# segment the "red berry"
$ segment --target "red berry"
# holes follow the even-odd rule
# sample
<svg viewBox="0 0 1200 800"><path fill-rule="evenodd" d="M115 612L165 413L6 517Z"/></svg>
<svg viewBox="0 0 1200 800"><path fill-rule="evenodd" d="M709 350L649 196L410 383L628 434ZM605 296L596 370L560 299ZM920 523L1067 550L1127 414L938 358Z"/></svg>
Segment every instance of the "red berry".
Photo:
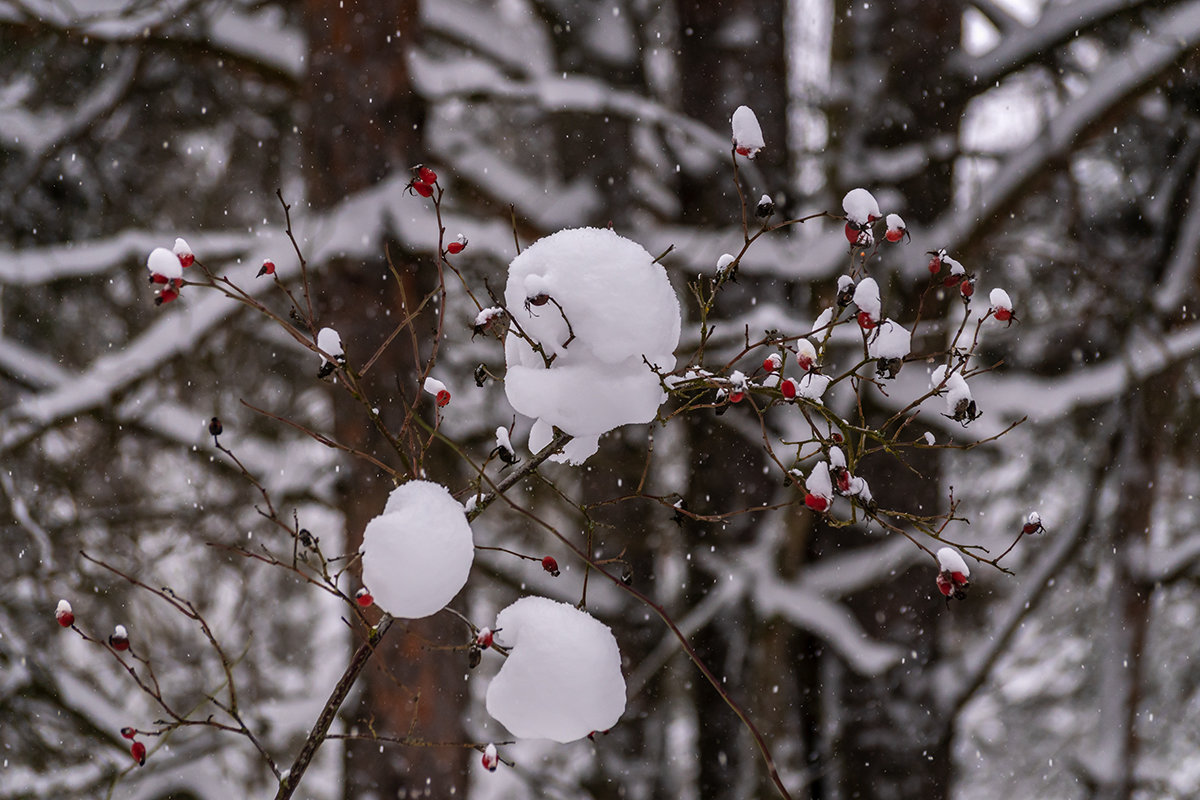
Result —
<svg viewBox="0 0 1200 800"><path fill-rule="evenodd" d="M151 282L155 284L164 284L168 283L168 279L166 276L159 274L155 273L151 275Z"/></svg>
<svg viewBox="0 0 1200 800"><path fill-rule="evenodd" d="M766 358L763 363L763 369L768 372L776 372L782 365L782 359L778 353L773 353Z"/></svg>
<svg viewBox="0 0 1200 800"><path fill-rule="evenodd" d="M130 727L124 727L119 731L123 737L127 739L132 739L136 736L137 732L136 728Z"/></svg>
<svg viewBox="0 0 1200 800"><path fill-rule="evenodd" d="M556 560L551 556L545 556L541 561L542 568L553 576L557 578L560 574Z"/></svg>
<svg viewBox="0 0 1200 800"><path fill-rule="evenodd" d="M940 257L935 254L930 260L928 266L929 272L935 276L940 271L942 264Z"/></svg>
<svg viewBox="0 0 1200 800"><path fill-rule="evenodd" d="M451 395L449 391L441 388L437 393L435 398L436 404L439 408L444 407L450 403Z"/></svg>
<svg viewBox="0 0 1200 800"><path fill-rule="evenodd" d="M857 227L852 223L847 222L844 228L844 233L846 238L850 244L856 244L859 239L861 229Z"/></svg>
<svg viewBox="0 0 1200 800"><path fill-rule="evenodd" d="M479 630L475 641L476 645L482 649L486 649L492 646L494 639L494 632L490 629L485 627Z"/></svg>
<svg viewBox="0 0 1200 800"><path fill-rule="evenodd" d="M968 277L963 279L959 287L961 295L965 298L970 298L974 292L974 283L972 279Z"/></svg>
<svg viewBox="0 0 1200 800"><path fill-rule="evenodd" d="M994 313L995 318L999 321L1010 321L1012 318L1012 312L1010 309L1002 308L997 308Z"/></svg>
<svg viewBox="0 0 1200 800"><path fill-rule="evenodd" d="M499 759L494 745L489 744L485 750L482 757L481 762L484 767L490 771L494 772L497 768Z"/></svg>
<svg viewBox="0 0 1200 800"><path fill-rule="evenodd" d="M737 146L736 149L736 154L744 156L749 157L750 153L750 148L745 146Z"/></svg>
<svg viewBox="0 0 1200 800"><path fill-rule="evenodd" d="M960 585L964 585L969 583L969 580L967 576L960 572L954 572L950 574L954 583Z"/></svg>
<svg viewBox="0 0 1200 800"><path fill-rule="evenodd" d="M744 391L736 390L731 392L729 398L730 402L735 403L739 403L743 400L745 396Z"/></svg>
<svg viewBox="0 0 1200 800"><path fill-rule="evenodd" d="M119 651L124 651L129 649L129 641L127 632L123 625L116 625L114 632L109 638L109 643L112 648Z"/></svg>
<svg viewBox="0 0 1200 800"><path fill-rule="evenodd" d="M886 230L885 237L888 242L894 243L898 242L903 238L904 232L902 229L895 228Z"/></svg>
<svg viewBox="0 0 1200 800"><path fill-rule="evenodd" d="M936 585L942 595L949 597L953 591L953 584L950 578L948 578L944 572L939 572L936 579Z"/></svg>
<svg viewBox="0 0 1200 800"><path fill-rule="evenodd" d="M176 289L168 288L162 291L155 299L156 305L161 305L169 303L178 298L179 293Z"/></svg>
<svg viewBox="0 0 1200 800"><path fill-rule="evenodd" d="M417 180L426 184L431 185L437 183L438 177L435 171L425 166L420 166L417 171Z"/></svg>
<svg viewBox="0 0 1200 800"><path fill-rule="evenodd" d="M258 273L257 277L261 277L263 275L274 275L277 266L269 259L265 259Z"/></svg>
<svg viewBox="0 0 1200 800"><path fill-rule="evenodd" d="M462 252L465 246L462 242L454 241L447 244L447 251L449 254L456 255Z"/></svg>
<svg viewBox="0 0 1200 800"><path fill-rule="evenodd" d="M829 501L825 498L808 492L805 497L805 505L810 508L819 512L823 512L827 510L829 506Z"/></svg>
<svg viewBox="0 0 1200 800"><path fill-rule="evenodd" d="M792 378L787 378L780 384L780 388L782 395L785 399L792 399L797 395L798 384Z"/></svg>
<svg viewBox="0 0 1200 800"><path fill-rule="evenodd" d="M423 197L427 198L432 196L433 190L430 184L416 179L410 186L416 193Z"/></svg>
<svg viewBox="0 0 1200 800"><path fill-rule="evenodd" d="M831 434L831 438L833 442L840 444L845 440L843 436L840 432L834 431Z"/></svg>
<svg viewBox="0 0 1200 800"><path fill-rule="evenodd" d="M190 253L177 254L182 268L189 268L194 262L194 254Z"/></svg>
<svg viewBox="0 0 1200 800"><path fill-rule="evenodd" d="M374 602L373 597L365 587L358 590L355 595L355 600L360 607L370 607Z"/></svg>
<svg viewBox="0 0 1200 800"><path fill-rule="evenodd" d="M146 748L143 743L134 741L130 748L131 754L134 760L141 766L145 765L146 755Z"/></svg>
<svg viewBox="0 0 1200 800"><path fill-rule="evenodd" d="M864 311L860 311L857 315L857 321L860 327L861 328L866 331L870 331L876 326L876 322L868 312Z"/></svg>
<svg viewBox="0 0 1200 800"><path fill-rule="evenodd" d="M951 274L944 279L943 284L946 287L952 287L959 283L962 279L961 273L959 274Z"/></svg>
<svg viewBox="0 0 1200 800"><path fill-rule="evenodd" d="M64 599L59 601L55 613L55 618L59 625L65 628L69 627L74 623L75 619L70 603Z"/></svg>
<svg viewBox="0 0 1200 800"><path fill-rule="evenodd" d="M840 469L836 471L837 486L838 491L844 494L848 494L850 487L850 473L845 469Z"/></svg>

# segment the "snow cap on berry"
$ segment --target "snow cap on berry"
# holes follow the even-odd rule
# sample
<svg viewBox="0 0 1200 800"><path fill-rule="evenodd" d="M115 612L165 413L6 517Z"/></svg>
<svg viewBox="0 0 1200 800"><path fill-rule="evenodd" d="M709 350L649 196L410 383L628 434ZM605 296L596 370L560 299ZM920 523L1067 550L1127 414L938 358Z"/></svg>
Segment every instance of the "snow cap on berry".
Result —
<svg viewBox="0 0 1200 800"><path fill-rule="evenodd" d="M1007 292L1002 289L992 289L988 296L988 302L990 302L992 311L997 312L1006 311L1011 315L1013 312L1013 302L1012 297L1009 297Z"/></svg>
<svg viewBox="0 0 1200 800"><path fill-rule="evenodd" d="M496 771L498 764L498 755L496 746L491 742L485 747L482 759L482 763L485 768L492 772Z"/></svg>
<svg viewBox="0 0 1200 800"><path fill-rule="evenodd" d="M782 365L782 357L777 353L771 353L764 359L763 368L765 371L773 373L778 371Z"/></svg>
<svg viewBox="0 0 1200 800"><path fill-rule="evenodd" d="M486 649L492 646L494 638L494 631L487 627L482 627L477 633L475 641L476 645L482 649Z"/></svg>
<svg viewBox="0 0 1200 800"><path fill-rule="evenodd" d="M817 352L815 347L809 339L802 338L796 341L797 354L796 355L796 362L799 367L807 372L812 370L816 364L817 356Z"/></svg>
<svg viewBox="0 0 1200 800"><path fill-rule="evenodd" d="M863 188L854 188L844 196L842 203L847 220L855 224L861 228L880 218L881 212L878 203L871 193Z"/></svg>
<svg viewBox="0 0 1200 800"><path fill-rule="evenodd" d="M75 619L71 605L66 599L60 599L57 605L55 613L55 618L62 627L70 627L73 623Z"/></svg>
<svg viewBox="0 0 1200 800"><path fill-rule="evenodd" d="M764 193L761 197L755 210L756 216L762 219L768 218L774 214L775 208L775 204L772 198Z"/></svg>
<svg viewBox="0 0 1200 800"><path fill-rule="evenodd" d="M737 107L732 116L732 137L734 146L738 154L753 159L765 145L761 128L753 111L745 105Z"/></svg>
<svg viewBox="0 0 1200 800"><path fill-rule="evenodd" d="M887 229L885 237L890 242L894 243L899 241L903 236L906 230L906 226L903 219L897 214L891 213L886 216L886 223Z"/></svg>
<svg viewBox="0 0 1200 800"><path fill-rule="evenodd" d="M854 302L860 311L867 313L872 321L877 322L881 317L881 304L879 286L873 278L865 278L857 284L854 295Z"/></svg>
<svg viewBox="0 0 1200 800"><path fill-rule="evenodd" d="M822 498L828 501L832 500L833 494L832 482L829 470L829 464L823 461L816 464L813 468L805 482L805 487L809 494Z"/></svg>
<svg viewBox="0 0 1200 800"><path fill-rule="evenodd" d="M729 269L730 265L735 261L735 257L732 255L727 253L721 255L717 261L716 266L716 271L718 275L722 274Z"/></svg>
<svg viewBox="0 0 1200 800"><path fill-rule="evenodd" d="M970 570L965 561L958 551L949 547L943 547L938 550L936 554L939 566L942 571L961 574L965 579L970 576Z"/></svg>
<svg viewBox="0 0 1200 800"><path fill-rule="evenodd" d="M163 247L153 248L147 259L147 268L152 275L159 275L169 280L182 277L182 265L179 258L171 251Z"/></svg>
<svg viewBox="0 0 1200 800"><path fill-rule="evenodd" d="M173 252L183 268L190 267L194 261L194 255L188 243L182 238L176 238L173 247Z"/></svg>
<svg viewBox="0 0 1200 800"><path fill-rule="evenodd" d="M430 376L425 379L423 384L423 388L425 392L435 397L437 405L441 407L445 406L450 401L450 393L447 389L444 383Z"/></svg>
<svg viewBox="0 0 1200 800"><path fill-rule="evenodd" d="M336 360L340 359L344 356L344 352L341 341L340 336L337 331L329 327L324 327L318 332L316 344L318 348ZM324 356L321 361L325 363Z"/></svg>

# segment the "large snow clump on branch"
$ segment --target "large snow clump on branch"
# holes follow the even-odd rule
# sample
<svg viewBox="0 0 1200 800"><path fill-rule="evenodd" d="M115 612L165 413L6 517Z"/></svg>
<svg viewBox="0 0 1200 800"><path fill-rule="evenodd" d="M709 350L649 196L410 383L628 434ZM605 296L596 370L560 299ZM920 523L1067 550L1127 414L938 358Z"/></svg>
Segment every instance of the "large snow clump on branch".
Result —
<svg viewBox="0 0 1200 800"><path fill-rule="evenodd" d="M554 426L574 437L557 460L580 464L597 450L599 436L621 425L650 422L665 398L658 376L647 366L646 361L667 372L674 368L681 321L679 302L662 268L642 246L607 229L584 228L559 231L534 243L515 258L510 265L505 300L512 322L505 346L507 369L505 384L507 397L516 411L535 420L528 443L535 453L551 441ZM543 350L539 353L521 333Z"/></svg>
<svg viewBox="0 0 1200 800"><path fill-rule="evenodd" d="M474 556L473 536L463 508L443 485L415 480L401 485L391 493L383 513L369 522L363 534L362 580L379 607L396 617L415 619L432 615L449 603L466 582Z"/></svg>
<svg viewBox="0 0 1200 800"><path fill-rule="evenodd" d="M496 643L512 648L508 657L486 692L486 711L518 738L545 738L564 743L613 727L625 709L626 691L617 644L609 628L585 612L570 605L541 597L524 597L503 610L496 619Z"/></svg>

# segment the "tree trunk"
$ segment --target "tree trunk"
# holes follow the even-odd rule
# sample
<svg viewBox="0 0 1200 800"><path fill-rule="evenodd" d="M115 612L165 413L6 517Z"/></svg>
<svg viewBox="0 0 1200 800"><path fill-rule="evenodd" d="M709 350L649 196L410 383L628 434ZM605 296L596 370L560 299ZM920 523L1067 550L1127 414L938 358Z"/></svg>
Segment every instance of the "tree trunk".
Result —
<svg viewBox="0 0 1200 800"><path fill-rule="evenodd" d="M307 188L313 205L326 208L419 160L423 104L411 89L405 54L419 35L417 0L308 0L305 8L310 50ZM460 722L465 701L464 685L454 677L466 670L453 654L432 651L448 630L443 617L394 626L361 679L358 696L344 709L348 732L386 736L414 735L432 742L465 740ZM336 261L321 266L317 303L322 324L332 324L341 335L350 363L361 365L385 337L397 315L384 316L384 309L401 309L403 294L412 305L435 286L432 272L393 248L393 260L402 278L403 288L390 278L381 243L376 263ZM416 796L432 790L434 796L447 797L466 792L466 748L404 747L393 757L381 756L378 743L350 740L344 749L344 798ZM382 509L393 482L364 460L348 462L338 493L346 525L346 552L358 551L366 523ZM416 395L415 356L398 338L374 365L364 387L390 422L398 422L399 408L387 409L384 398ZM335 393L335 431L339 440L395 465L398 457L366 421L362 407L340 391Z"/></svg>

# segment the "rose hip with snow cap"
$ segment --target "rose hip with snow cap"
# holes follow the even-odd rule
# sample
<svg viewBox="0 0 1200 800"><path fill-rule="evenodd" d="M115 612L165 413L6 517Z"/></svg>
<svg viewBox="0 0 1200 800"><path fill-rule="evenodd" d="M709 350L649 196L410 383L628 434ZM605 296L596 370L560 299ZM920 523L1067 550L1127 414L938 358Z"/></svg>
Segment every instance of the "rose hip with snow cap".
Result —
<svg viewBox="0 0 1200 800"><path fill-rule="evenodd" d="M1007 292L1003 289L999 288L993 288L989 294L990 310L997 321L1006 322L1010 327L1012 322L1016 320L1013 310L1013 303Z"/></svg>
<svg viewBox="0 0 1200 800"><path fill-rule="evenodd" d="M499 762L497 750L493 743L489 743L484 750L482 758L482 765L491 772L495 772Z"/></svg>
<svg viewBox="0 0 1200 800"><path fill-rule="evenodd" d="M939 591L949 599L964 599L970 584L969 579L970 571L965 561L957 550L949 547L943 547L938 550L936 556L939 568L939 572L936 581Z"/></svg>
<svg viewBox="0 0 1200 800"><path fill-rule="evenodd" d="M59 625L65 628L69 627L74 624L75 618L71 604L65 599L60 599L57 605L55 613L55 618Z"/></svg>
<svg viewBox="0 0 1200 800"><path fill-rule="evenodd" d="M120 733L124 738L129 739L133 739L137 734L137 730L134 728L129 726L121 728Z"/></svg>
<svg viewBox="0 0 1200 800"><path fill-rule="evenodd" d="M887 227L885 235L886 240L891 243L896 243L909 235L903 220L899 215L894 213L886 215L886 225Z"/></svg>
<svg viewBox="0 0 1200 800"><path fill-rule="evenodd" d="M436 405L440 408L444 407L450 403L451 395L444 383L432 377L427 377L423 384L423 388L426 393L434 396Z"/></svg>
<svg viewBox="0 0 1200 800"><path fill-rule="evenodd" d="M130 645L127 630L123 625L116 625L113 634L110 635L108 640L111 647L116 650L121 651L128 650Z"/></svg>
<svg viewBox="0 0 1200 800"><path fill-rule="evenodd" d="M468 238L463 234L461 233L457 235L456 239L447 244L447 252L452 255L456 255L462 252L466 247L468 243Z"/></svg>
<svg viewBox="0 0 1200 800"><path fill-rule="evenodd" d="M495 632L487 627L479 629L474 643L481 649L488 649L493 645Z"/></svg>
<svg viewBox="0 0 1200 800"><path fill-rule="evenodd" d="M276 270L276 266L273 261L269 259L265 259L256 277L260 277L264 275L274 275Z"/></svg>
<svg viewBox="0 0 1200 800"><path fill-rule="evenodd" d="M355 602L361 607L369 607L374 604L374 598L366 588L362 586L355 594Z"/></svg>
<svg viewBox="0 0 1200 800"><path fill-rule="evenodd" d="M1045 532L1040 515L1037 511L1031 511L1028 516L1022 528L1022 534L1028 535Z"/></svg>
<svg viewBox="0 0 1200 800"><path fill-rule="evenodd" d="M178 259L183 268L188 268L194 263L195 257L188 243L183 238L176 238L173 247L173 252Z"/></svg>
<svg viewBox="0 0 1200 800"><path fill-rule="evenodd" d="M782 357L777 353L772 353L765 358L762 366L764 370L770 373L776 373L782 366Z"/></svg>
<svg viewBox="0 0 1200 800"><path fill-rule="evenodd" d="M833 486L828 463L822 461L816 464L813 468L805 482L806 493L805 498L805 505L817 512L824 512L828 510L833 498Z"/></svg>
<svg viewBox="0 0 1200 800"><path fill-rule="evenodd" d="M735 153L753 160L763 148L765 143L761 127L752 109L743 105L735 110L731 118L732 138Z"/></svg>

